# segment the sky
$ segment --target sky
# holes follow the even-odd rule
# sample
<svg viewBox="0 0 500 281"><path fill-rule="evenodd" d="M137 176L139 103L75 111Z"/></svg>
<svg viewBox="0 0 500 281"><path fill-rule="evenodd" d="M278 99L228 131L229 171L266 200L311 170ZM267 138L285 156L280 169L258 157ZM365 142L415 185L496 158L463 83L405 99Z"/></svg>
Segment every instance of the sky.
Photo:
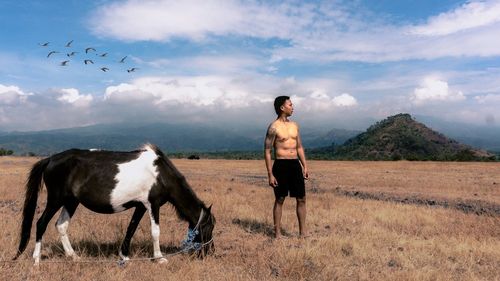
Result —
<svg viewBox="0 0 500 281"><path fill-rule="evenodd" d="M295 108L293 119L302 125L330 128L363 129L375 121L403 112L450 122L500 128L500 1L405 0L254 1L231 0L179 1L164 0L86 1L68 0L38 1L0 0L0 131L26 131L64 128L106 123L151 122L194 123L231 128L265 127L276 117L272 103L275 96L290 95Z"/></svg>

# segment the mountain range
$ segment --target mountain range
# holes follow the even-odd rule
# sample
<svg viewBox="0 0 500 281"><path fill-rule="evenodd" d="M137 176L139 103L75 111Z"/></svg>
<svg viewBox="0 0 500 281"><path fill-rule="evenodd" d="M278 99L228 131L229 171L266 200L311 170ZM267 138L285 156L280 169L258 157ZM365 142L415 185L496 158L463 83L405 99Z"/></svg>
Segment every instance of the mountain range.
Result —
<svg viewBox="0 0 500 281"><path fill-rule="evenodd" d="M211 157L218 157L242 159L262 157L262 151L265 129L248 128L232 129L208 126L201 124L133 123L120 123L118 124L104 124L64 129L29 132L0 132L0 148L13 151L15 155L48 155L72 148L92 148L127 151L139 148L145 143L150 142L160 146L168 155L176 154L181 157L193 153ZM391 160L403 159L416 160L472 160L491 159L492 155L484 150L474 148L475 141L471 146L466 140L472 136L452 139L418 121L408 114L398 114L375 123L364 132L344 129L333 129L327 130L304 125L301 130L302 141L307 150L308 157L319 159L346 159ZM500 146L493 130L488 139L492 147ZM451 129L434 120L430 120L434 128L441 126ZM484 144L484 138L475 137L475 140Z"/></svg>
<svg viewBox="0 0 500 281"><path fill-rule="evenodd" d="M126 151L140 148L143 144L148 142L156 144L168 153L191 152L219 152L242 151L253 151L262 150L265 133L265 128L261 130L253 129L238 131L193 124L170 124L164 123L130 124L123 123L119 124L104 124L65 129L30 132L20 132L0 133L0 148L11 150L17 155L35 154L40 155L48 155L72 148L80 148L85 149L96 148L108 150L121 150ZM337 143L342 143L361 132L338 129L334 129L327 131L322 131L314 130L305 130L302 134L303 142L306 147L322 147Z"/></svg>

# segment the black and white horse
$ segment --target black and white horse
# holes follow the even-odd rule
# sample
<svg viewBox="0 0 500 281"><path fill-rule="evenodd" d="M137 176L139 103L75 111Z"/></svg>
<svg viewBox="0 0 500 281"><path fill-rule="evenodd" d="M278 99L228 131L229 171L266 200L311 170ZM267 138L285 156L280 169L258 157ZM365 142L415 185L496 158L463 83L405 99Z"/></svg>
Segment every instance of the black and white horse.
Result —
<svg viewBox="0 0 500 281"><path fill-rule="evenodd" d="M166 156L155 145L147 144L141 150L129 152L119 152L71 149L38 161L32 168L27 182L19 247L15 259L24 251L29 241L39 191L42 186L42 177L47 190L47 201L45 209L37 222L36 231L36 243L33 255L35 265L39 265L42 238L48 223L58 210L62 209L56 225L66 255L78 259L68 239L67 232L69 221L80 203L92 211L108 214L120 212L135 207L134 212L119 252L120 257L124 260L128 260L130 241L143 215L147 210L151 221L151 233L153 240L154 258L161 262L166 262L161 253L159 239L160 234L159 219L159 210L164 203L171 202L180 218L189 222L189 229L195 233L193 242L203 246L197 252L202 255L213 252L212 232L215 224L215 219L211 212L195 194L183 176Z"/></svg>

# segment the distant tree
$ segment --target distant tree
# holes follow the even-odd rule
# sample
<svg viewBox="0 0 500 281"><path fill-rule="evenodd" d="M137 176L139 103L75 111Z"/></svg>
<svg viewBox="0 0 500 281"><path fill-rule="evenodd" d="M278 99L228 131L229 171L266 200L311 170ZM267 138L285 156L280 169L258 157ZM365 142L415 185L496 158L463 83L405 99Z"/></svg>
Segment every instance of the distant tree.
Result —
<svg viewBox="0 0 500 281"><path fill-rule="evenodd" d="M8 150L3 148L0 148L0 156L4 156L11 155L14 153L12 150Z"/></svg>
<svg viewBox="0 0 500 281"><path fill-rule="evenodd" d="M476 158L473 152L469 149L465 149L460 151L456 154L456 161L471 161L476 160Z"/></svg>

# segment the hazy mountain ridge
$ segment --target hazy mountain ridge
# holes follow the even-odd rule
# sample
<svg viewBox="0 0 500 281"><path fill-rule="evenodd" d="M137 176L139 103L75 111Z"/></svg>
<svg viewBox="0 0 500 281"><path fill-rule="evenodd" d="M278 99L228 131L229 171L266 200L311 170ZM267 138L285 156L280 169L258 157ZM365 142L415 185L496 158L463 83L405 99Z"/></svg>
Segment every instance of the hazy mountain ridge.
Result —
<svg viewBox="0 0 500 281"><path fill-rule="evenodd" d="M48 155L72 148L97 148L109 150L133 150L138 148L143 144L149 142L156 144L168 153L191 152L219 152L242 151L262 151L265 134L265 128L261 130L249 130L245 135L245 132L191 124L175 124L151 123L149 124L104 124L73 128L31 132L22 132L0 133L0 147L12 150L18 155L33 153L39 155ZM303 138L304 146L309 147L320 147L342 142L358 133L357 131L339 130L334 129L326 132L316 131L309 132L306 128Z"/></svg>
<svg viewBox="0 0 500 281"><path fill-rule="evenodd" d="M500 152L500 126L494 124L474 125L445 121L427 116L414 116L418 121L425 123L428 127L460 142L474 147L496 152Z"/></svg>

